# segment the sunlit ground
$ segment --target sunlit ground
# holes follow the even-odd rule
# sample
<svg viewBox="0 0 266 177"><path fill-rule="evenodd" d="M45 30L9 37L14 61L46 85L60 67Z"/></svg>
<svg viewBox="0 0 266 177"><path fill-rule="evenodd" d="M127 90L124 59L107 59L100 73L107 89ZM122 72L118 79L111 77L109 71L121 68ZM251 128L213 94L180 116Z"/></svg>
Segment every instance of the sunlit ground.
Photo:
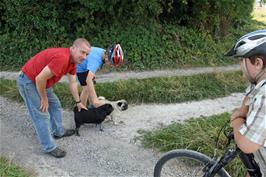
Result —
<svg viewBox="0 0 266 177"><path fill-rule="evenodd" d="M266 5L265 5L261 7L260 7L256 5L256 7L254 9L253 13L252 13L254 21L255 20L261 22L265 24L265 29L266 27Z"/></svg>

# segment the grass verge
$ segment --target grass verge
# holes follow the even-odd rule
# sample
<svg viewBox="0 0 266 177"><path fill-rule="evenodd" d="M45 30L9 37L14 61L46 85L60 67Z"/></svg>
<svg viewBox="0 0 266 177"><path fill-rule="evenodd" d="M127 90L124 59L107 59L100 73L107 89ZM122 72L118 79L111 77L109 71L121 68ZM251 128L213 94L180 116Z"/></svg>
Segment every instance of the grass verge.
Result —
<svg viewBox="0 0 266 177"><path fill-rule="evenodd" d="M262 24L266 25L266 6L261 6L263 7L255 7L253 12L252 13L253 19L257 21L262 23Z"/></svg>
<svg viewBox="0 0 266 177"><path fill-rule="evenodd" d="M180 123L174 123L164 128L158 130L152 131L144 131L140 132L142 136L136 137L136 140L140 140L145 148L152 148L164 152L175 149L189 149L201 152L210 156L213 157L216 152L219 156L225 150L226 146L227 140L223 133L221 133L218 140L217 138L221 129L224 125L228 125L229 117L230 117L229 113L223 113L225 114L216 115L209 117L204 117L195 119L191 119ZM230 175L236 177L240 177L244 176L245 172L244 167L241 163L241 161L237 158L229 164L226 168Z"/></svg>
<svg viewBox="0 0 266 177"><path fill-rule="evenodd" d="M105 96L107 99L112 100L126 99L130 104L149 103L172 103L188 101L195 101L205 99L211 99L219 97L223 97L235 92L243 92L246 84L242 80L242 75L238 72L232 72L230 73L213 73L189 76L141 79L135 79L110 83L102 83L96 84L96 90L98 95ZM60 100L63 107L66 108L71 108L75 105L67 84L61 83L54 86L54 90ZM0 79L0 85L1 95L15 100L22 101L21 97L16 87L15 81L6 80Z"/></svg>
<svg viewBox="0 0 266 177"><path fill-rule="evenodd" d="M1 158L0 156L0 176L3 177L32 177L37 176L34 172L23 168L19 166L15 163L8 159L2 156Z"/></svg>

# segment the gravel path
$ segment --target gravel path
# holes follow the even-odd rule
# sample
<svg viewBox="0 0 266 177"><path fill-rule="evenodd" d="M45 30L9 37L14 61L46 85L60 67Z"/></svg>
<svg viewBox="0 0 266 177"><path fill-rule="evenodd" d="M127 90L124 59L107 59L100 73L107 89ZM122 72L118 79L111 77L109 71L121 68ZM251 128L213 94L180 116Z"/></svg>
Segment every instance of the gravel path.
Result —
<svg viewBox="0 0 266 177"><path fill-rule="evenodd" d="M62 159L56 159L42 153L24 105L0 96L1 116L1 132L0 142L1 148L1 155L7 156L28 168L33 169L42 177L62 176L85 177L95 176L100 177L128 177L126 176L147 177L152 176L154 166L159 157L157 153L147 149L143 149L138 142L132 141L134 136L138 135L137 131L141 129L150 130L161 126L170 124L173 121L181 121L193 117L208 116L221 113L232 110L240 105L242 94L236 93L226 97L212 100L210 99L201 101L172 104L152 104L130 105L128 110L118 115L119 119L124 122L114 126L112 122L104 122L104 132L100 132L94 125L86 125L81 127L80 131L81 137L74 136L57 140L56 143L66 149L67 153L66 157ZM73 113L67 110L63 110L63 123L66 128L74 128ZM158 72L144 72L149 74L145 77L153 77ZM122 77L123 73L116 78L129 79L131 75L125 74L123 75L129 77ZM207 68L206 72L217 71L217 68ZM98 77L97 81L101 78L107 79L110 75L103 77ZM161 75L159 76L177 75L172 72L167 75ZM195 72L203 72L204 68L198 71L196 68ZM231 70L237 70L235 66ZM158 73L164 73L167 71L162 71ZM3 72L0 77L3 77Z"/></svg>
<svg viewBox="0 0 266 177"><path fill-rule="evenodd" d="M134 176L152 176L152 169L156 161L156 156L153 152L149 151L130 143L120 140L120 135L113 132L120 127L116 126L105 124L105 131L101 132L92 125L84 126L80 129L81 137L74 136L57 140L56 143L67 151L66 157L62 159L57 159L42 153L38 143L32 126L27 114L26 108L22 105L2 97L0 97L1 109L1 155L7 156L14 159L26 167L34 169L41 177L56 176L67 176L80 177L95 176L104 177L113 176L117 177ZM73 116L72 112L64 111L63 114L63 120L65 128L74 128Z"/></svg>
<svg viewBox="0 0 266 177"><path fill-rule="evenodd" d="M107 82L112 82L120 80L126 80L136 78L141 79L145 78L160 77L179 76L183 76L194 75L203 73L220 72L225 72L236 71L240 70L239 65L230 65L232 66L216 67L209 67L189 68L184 69L168 70L157 70L153 71L133 72L134 71L128 72L124 72L118 73L120 72L114 72L101 74L97 74L96 76L96 80L98 83ZM4 71L0 72L0 78L9 79L14 79L18 76L18 72L2 72ZM67 78L63 77L60 81L61 82L67 82Z"/></svg>

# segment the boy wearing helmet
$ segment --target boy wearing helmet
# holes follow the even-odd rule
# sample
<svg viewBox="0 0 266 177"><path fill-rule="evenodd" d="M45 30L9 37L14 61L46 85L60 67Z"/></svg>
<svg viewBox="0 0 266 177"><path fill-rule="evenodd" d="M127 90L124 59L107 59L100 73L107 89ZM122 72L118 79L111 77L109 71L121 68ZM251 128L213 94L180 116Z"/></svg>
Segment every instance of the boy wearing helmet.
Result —
<svg viewBox="0 0 266 177"><path fill-rule="evenodd" d="M105 64L111 66L117 66L121 64L123 60L123 52L121 47L118 43L109 47L105 50L101 48L95 47L91 47L91 51L87 57L82 63L77 65L77 70L76 70L78 78L79 81L82 87L82 91L80 96L81 102L85 105L87 105L88 98L90 103L91 104L95 107L99 107L103 104L98 98L95 90L94 83L95 75L98 69L102 68L103 64Z"/></svg>
<svg viewBox="0 0 266 177"><path fill-rule="evenodd" d="M243 73L244 79L248 80L251 84L247 91L246 95L243 101L241 108L234 112L231 117L231 123L230 125L233 129L235 140L238 146L243 152L248 153L253 153L255 157L256 162L259 164L262 176L266 176L266 30L259 30L247 34L242 37L238 40L234 46L226 55L229 56L239 57L241 60L240 66Z"/></svg>

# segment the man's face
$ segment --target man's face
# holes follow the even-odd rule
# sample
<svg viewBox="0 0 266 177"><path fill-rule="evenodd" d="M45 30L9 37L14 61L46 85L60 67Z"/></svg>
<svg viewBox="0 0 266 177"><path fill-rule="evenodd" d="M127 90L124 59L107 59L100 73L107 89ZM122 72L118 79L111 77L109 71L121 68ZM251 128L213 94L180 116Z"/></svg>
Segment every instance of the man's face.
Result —
<svg viewBox="0 0 266 177"><path fill-rule="evenodd" d="M77 64L82 63L82 61L84 61L91 50L91 48L84 43L82 43L78 45L73 45L73 46L72 52L73 62Z"/></svg>

